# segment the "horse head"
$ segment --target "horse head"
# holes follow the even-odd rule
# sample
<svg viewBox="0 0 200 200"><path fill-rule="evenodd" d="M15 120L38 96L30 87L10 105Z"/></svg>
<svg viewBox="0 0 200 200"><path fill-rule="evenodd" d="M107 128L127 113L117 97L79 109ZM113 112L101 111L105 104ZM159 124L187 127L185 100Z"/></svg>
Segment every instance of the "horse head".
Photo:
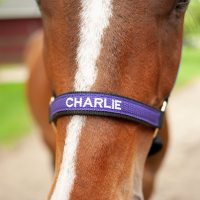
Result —
<svg viewBox="0 0 200 200"><path fill-rule="evenodd" d="M44 31L44 61L48 78L53 92L58 96L68 92L96 92L116 94L136 100L156 109L160 109L165 99L169 97L176 78L180 60L182 44L183 22L184 16L189 0L169 0L159 1L131 0L40 0L38 2L42 15ZM108 117L73 115L75 116L64 116L57 119L56 124L56 166L54 182L49 196L50 200L97 199L116 200L143 199L142 188L142 180L145 162L154 136L154 128L136 122Z"/></svg>

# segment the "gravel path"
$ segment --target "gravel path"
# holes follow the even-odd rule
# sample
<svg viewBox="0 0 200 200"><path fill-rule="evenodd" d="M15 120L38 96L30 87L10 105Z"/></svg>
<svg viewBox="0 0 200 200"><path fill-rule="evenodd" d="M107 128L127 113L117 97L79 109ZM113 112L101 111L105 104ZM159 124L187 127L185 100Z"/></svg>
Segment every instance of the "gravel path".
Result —
<svg viewBox="0 0 200 200"><path fill-rule="evenodd" d="M5 151L1 150L0 153L0 200L44 200L49 190L52 176L51 163L50 156L48 151L44 145L40 138L38 134L32 134L30 137L26 138L11 151Z"/></svg>
<svg viewBox="0 0 200 200"><path fill-rule="evenodd" d="M200 165L200 80L194 83L193 85L189 86L182 91L175 93L170 100L169 113L169 118L171 126L170 141L170 147L166 159L160 172L159 177L157 183L157 188L154 196L152 200L200 200L200 171L199 173Z"/></svg>
<svg viewBox="0 0 200 200"><path fill-rule="evenodd" d="M157 186L155 194L151 200L200 200L200 133L200 80L181 91L176 92L170 99L169 114L171 129L171 137L170 148L167 156L159 175L157 182ZM25 139L14 149L9 151L0 150L0 200L44 200L49 188L52 177L50 154L49 155L38 134L32 134L31 136Z"/></svg>

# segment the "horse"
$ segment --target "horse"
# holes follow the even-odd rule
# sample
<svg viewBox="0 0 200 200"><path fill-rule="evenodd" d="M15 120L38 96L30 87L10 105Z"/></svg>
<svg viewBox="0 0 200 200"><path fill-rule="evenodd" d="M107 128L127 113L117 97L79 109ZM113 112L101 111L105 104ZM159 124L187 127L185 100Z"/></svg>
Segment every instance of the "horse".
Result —
<svg viewBox="0 0 200 200"><path fill-rule="evenodd" d="M83 103L91 108L97 106L120 111L122 102L135 103L143 108L148 108L154 112L160 110L164 101L168 99L175 82L179 66L181 54L184 16L188 6L189 0L146 1L110 0L62 0L54 1L38 0L37 2L41 11L43 23L43 29L36 33L29 42L26 53L26 60L30 73L27 85L27 95L31 110L35 119L41 128L43 137L51 152L55 161L55 175L47 200L128 200L132 199L137 200L149 199L153 191L156 176L167 150L169 133L167 121L165 116L159 130L138 120L132 120L119 117L120 113L107 115L103 111L99 113L93 110L93 114L88 111L64 113L52 119L54 128L48 123L49 101L51 96L55 96L50 105L58 103L59 98L64 98L65 106L74 107ZM148 156L153 141L157 133L163 142L163 147L160 152L152 156ZM99 101L100 95L105 96L113 95L112 106L103 100ZM89 97L93 98L96 93L98 97L93 101L87 101ZM84 102L80 95L90 95Z"/></svg>

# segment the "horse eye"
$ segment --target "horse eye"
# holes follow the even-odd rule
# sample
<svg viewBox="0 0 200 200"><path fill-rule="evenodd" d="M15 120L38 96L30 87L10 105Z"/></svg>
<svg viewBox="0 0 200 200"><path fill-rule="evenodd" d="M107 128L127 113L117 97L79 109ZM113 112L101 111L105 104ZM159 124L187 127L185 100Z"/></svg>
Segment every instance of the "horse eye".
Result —
<svg viewBox="0 0 200 200"><path fill-rule="evenodd" d="M182 10L186 9L190 1L191 0L178 0L176 4L176 8L175 6L176 10Z"/></svg>

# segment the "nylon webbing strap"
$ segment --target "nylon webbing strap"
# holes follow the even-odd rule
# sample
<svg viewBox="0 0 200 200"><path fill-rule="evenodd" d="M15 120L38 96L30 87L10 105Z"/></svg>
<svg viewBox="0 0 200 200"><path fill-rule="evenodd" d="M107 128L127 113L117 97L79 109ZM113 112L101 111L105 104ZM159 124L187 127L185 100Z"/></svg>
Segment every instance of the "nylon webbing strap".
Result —
<svg viewBox="0 0 200 200"><path fill-rule="evenodd" d="M68 115L86 115L112 117L125 119L145 124L155 128L161 128L162 122L164 112L156 109L134 100L116 95L112 95L104 93L82 92L75 92L73 93L67 93L62 95L55 98L50 105L50 122L56 121L60 117Z"/></svg>

